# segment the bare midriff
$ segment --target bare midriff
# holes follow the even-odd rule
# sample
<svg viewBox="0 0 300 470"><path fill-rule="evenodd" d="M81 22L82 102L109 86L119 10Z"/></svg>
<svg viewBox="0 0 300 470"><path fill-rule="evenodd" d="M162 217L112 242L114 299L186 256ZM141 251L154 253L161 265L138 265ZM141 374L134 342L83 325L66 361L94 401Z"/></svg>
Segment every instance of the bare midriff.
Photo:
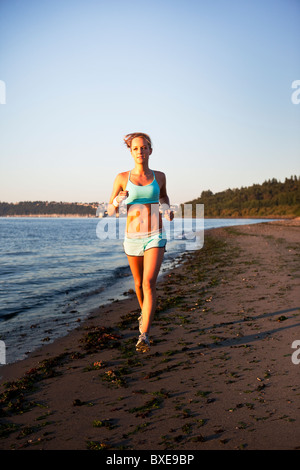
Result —
<svg viewBox="0 0 300 470"><path fill-rule="evenodd" d="M162 229L162 217L159 211L159 203L143 204L138 204L134 204L128 205L127 209L127 213L126 234L129 238L141 238L150 236L159 233Z"/></svg>

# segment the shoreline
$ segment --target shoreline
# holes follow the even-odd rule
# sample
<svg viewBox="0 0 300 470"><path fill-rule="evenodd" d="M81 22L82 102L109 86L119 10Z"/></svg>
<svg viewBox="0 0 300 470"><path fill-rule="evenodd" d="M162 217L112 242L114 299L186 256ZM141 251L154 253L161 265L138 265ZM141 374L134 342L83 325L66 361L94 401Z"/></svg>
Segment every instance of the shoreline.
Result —
<svg viewBox="0 0 300 470"><path fill-rule="evenodd" d="M214 229L205 232L204 249L184 254L180 265L163 274L158 284L158 306L151 333L153 344L149 354L139 356L134 349L137 336L137 318L139 311L135 295L95 309L75 330L30 354L26 359L0 367L1 384L0 395L5 390L12 397L1 403L4 411L0 449L152 449L292 449L299 446L299 408L297 404L297 366L291 362L291 343L297 336L300 314L299 284L297 280L300 224L299 219ZM30 380L25 389L20 386L22 376ZM17 381L8 389L2 385L7 381ZM27 411L18 414L23 406Z"/></svg>
<svg viewBox="0 0 300 470"><path fill-rule="evenodd" d="M23 215L18 214L20 215L15 214L17 215L9 215L5 216L5 215L0 216L0 218L8 219L9 218L77 218L89 218L98 219L100 218L94 215L85 215L67 214L63 215L59 214L43 214L37 215L39 214Z"/></svg>
<svg viewBox="0 0 300 470"><path fill-rule="evenodd" d="M117 299L122 300L127 297L134 287L131 274L126 274L130 277L122 280L119 278L118 291L111 288L106 288L104 294L92 297L89 301L90 305L81 305L77 303L73 305L68 309L75 313L77 318L70 317L56 318L40 324L40 335L35 337L36 327L36 322L32 320L31 324L19 326L19 338L14 330L14 335L10 336L10 331L5 331L1 338L6 343L6 356L7 364L11 364L25 359L36 350L47 344L51 344L58 339L65 336L75 328L79 322L84 322L89 316L89 312L101 305L108 305L113 301ZM190 250L190 248L174 253L168 247L168 252L165 257L158 278L159 279L165 276L165 272L169 270L180 261L183 253ZM205 228L205 233L218 227L218 223L215 227L213 222L211 227ZM18 348L13 347L17 340ZM237 222L244 223L240 218ZM266 223L266 218L261 220ZM257 219L254 223L260 223ZM32 330L33 338L30 334Z"/></svg>
<svg viewBox="0 0 300 470"><path fill-rule="evenodd" d="M67 214L63 215L59 214L43 214L19 215L1 215L0 218L6 219L11 218L77 218L84 218L101 219L104 217L100 217L93 215L85 215ZM299 218L299 217L293 215L289 216L271 215L264 216L240 216L214 217L204 216L204 220L212 220L227 219L232 220L230 219L236 220L240 219L249 220L255 219L260 220L268 219L287 220L291 220Z"/></svg>

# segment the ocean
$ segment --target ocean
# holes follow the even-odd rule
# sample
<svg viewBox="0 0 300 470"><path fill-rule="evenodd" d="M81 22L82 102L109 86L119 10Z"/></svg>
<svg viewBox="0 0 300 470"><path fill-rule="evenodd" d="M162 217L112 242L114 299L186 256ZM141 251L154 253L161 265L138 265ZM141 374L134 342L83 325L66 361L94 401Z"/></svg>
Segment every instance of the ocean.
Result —
<svg viewBox="0 0 300 470"><path fill-rule="evenodd" d="M92 309L118 299L126 298L129 289L135 288L123 247L124 219L120 218L118 231L120 238L110 236L105 222L109 219L87 218L50 218L14 217L12 218L0 218L0 337L0 363L12 363L22 359L40 346L66 334L78 325L77 318L84 319ZM197 222L193 219L175 219L167 228L168 240L167 249L161 270L161 274L176 265L185 251L201 248L206 229L218 227L257 223L271 220L256 219L202 219Z"/></svg>

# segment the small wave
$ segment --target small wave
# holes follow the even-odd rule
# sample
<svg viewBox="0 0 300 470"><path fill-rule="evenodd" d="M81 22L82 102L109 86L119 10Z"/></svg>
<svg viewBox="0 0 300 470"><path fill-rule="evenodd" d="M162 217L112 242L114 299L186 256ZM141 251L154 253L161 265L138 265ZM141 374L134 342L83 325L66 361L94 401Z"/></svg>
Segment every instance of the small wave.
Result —
<svg viewBox="0 0 300 470"><path fill-rule="evenodd" d="M121 278L126 277L130 275L130 268L131 267L127 266L116 267L111 276L111 277L116 278L114 277Z"/></svg>
<svg viewBox="0 0 300 470"><path fill-rule="evenodd" d="M100 294L113 285L116 281L120 281L130 276L131 275L129 266L119 266L114 269L104 277L102 271L99 272L102 274L101 278L97 278L92 281L92 283L90 279L79 284L71 286L63 291L61 292L68 296L69 301L80 301L80 299L84 299Z"/></svg>
<svg viewBox="0 0 300 470"><path fill-rule="evenodd" d="M7 313L3 312L1 312L0 317L0 322L4 322L9 320L15 317L16 317L21 314L26 310L30 309L32 307L25 307L20 310L16 311L15 310Z"/></svg>
<svg viewBox="0 0 300 470"><path fill-rule="evenodd" d="M8 269L0 268L0 276L15 274L16 273L16 269L18 268L12 269Z"/></svg>
<svg viewBox="0 0 300 470"><path fill-rule="evenodd" d="M10 252L5 252L5 256L24 256L35 255L36 253L32 251L12 251Z"/></svg>

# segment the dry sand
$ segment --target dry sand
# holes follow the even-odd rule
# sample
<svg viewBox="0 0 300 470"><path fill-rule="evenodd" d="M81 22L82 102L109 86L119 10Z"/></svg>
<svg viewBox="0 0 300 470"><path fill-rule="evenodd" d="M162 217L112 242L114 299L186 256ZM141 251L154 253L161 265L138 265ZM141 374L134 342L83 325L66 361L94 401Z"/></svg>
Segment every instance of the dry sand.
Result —
<svg viewBox="0 0 300 470"><path fill-rule="evenodd" d="M206 232L204 248L196 252L186 254L180 266L167 273L158 285L158 306L151 333L152 344L150 352L143 355L135 352L138 329L137 319L139 311L135 296L98 309L73 332L36 352L23 361L1 367L0 409L1 423L0 449L59 450L104 449L167 450L300 449L300 394L299 387L300 365L292 363L292 342L300 339L300 292L299 288L300 246L300 221L296 220L217 229Z"/></svg>

